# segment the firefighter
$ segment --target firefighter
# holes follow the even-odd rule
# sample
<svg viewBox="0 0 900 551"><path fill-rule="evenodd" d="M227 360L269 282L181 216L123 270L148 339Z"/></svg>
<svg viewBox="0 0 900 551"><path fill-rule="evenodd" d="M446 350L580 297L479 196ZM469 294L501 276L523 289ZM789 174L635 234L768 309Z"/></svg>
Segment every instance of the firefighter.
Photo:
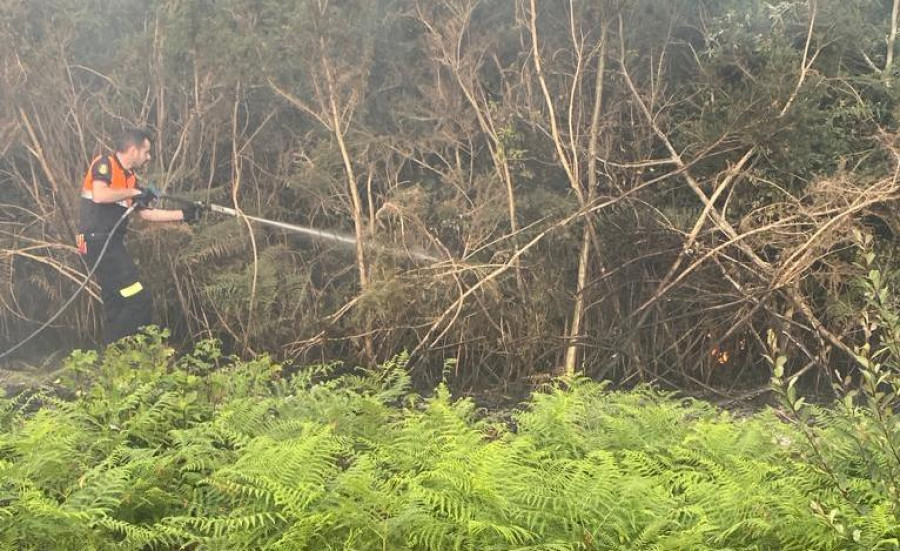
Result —
<svg viewBox="0 0 900 551"><path fill-rule="evenodd" d="M112 235L114 227L132 203L136 204L135 211L142 219L153 222L184 221L190 223L199 220L201 207L193 204L180 210L165 210L152 208L152 203L157 197L152 189L138 186L135 171L145 166L151 157L150 133L140 128L129 128L122 132L114 144L115 151L96 157L91 163L84 178L81 190L81 217L77 245L89 268L93 267L100 257L95 273L99 281L103 303L103 342L107 345L123 337L135 334L139 328L152 322L152 299L140 281L136 265L125 247L124 240L128 219L122 220ZM100 254L108 239L105 253Z"/></svg>

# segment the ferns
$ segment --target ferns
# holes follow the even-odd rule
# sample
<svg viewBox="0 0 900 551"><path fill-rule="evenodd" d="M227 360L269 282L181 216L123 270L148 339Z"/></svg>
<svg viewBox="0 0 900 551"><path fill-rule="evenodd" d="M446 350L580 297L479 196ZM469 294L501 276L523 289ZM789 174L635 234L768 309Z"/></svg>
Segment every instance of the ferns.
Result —
<svg viewBox="0 0 900 551"><path fill-rule="evenodd" d="M72 358L74 403L40 395L28 401L0 401L0 549L211 549L484 550L717 549L776 550L896 548L900 524L890 489L875 475L891 467L882 448L848 440L854 420L841 410L816 410L818 437L833 444L825 452L861 511L854 511L804 446L801 433L767 413L739 421L700 403L681 401L649 389L615 393L587 380L572 380L534 396L509 427L479 419L471 402L453 399L443 385L426 401L411 394L403 356L369 376L348 376L314 384L311 371L286 379L268 358L245 363L222 358L205 342L194 355L174 361L160 335L149 334L102 358L79 355Z"/></svg>

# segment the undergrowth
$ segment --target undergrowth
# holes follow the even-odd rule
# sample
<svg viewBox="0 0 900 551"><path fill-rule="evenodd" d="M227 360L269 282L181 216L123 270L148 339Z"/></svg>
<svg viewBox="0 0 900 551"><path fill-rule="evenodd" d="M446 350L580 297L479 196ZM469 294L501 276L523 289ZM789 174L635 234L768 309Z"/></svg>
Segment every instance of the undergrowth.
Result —
<svg viewBox="0 0 900 551"><path fill-rule="evenodd" d="M69 357L63 392L29 394L0 401L0 548L23 550L85 549L298 550L469 550L730 549L779 550L896 548L899 534L897 488L873 472L893 467L882 446L858 440L851 427L869 415L864 408L836 409L803 425L780 421L772 411L738 419L701 402L685 400L647 388L618 393L584 379L562 381L539 392L503 423L481 412L468 400L454 399L443 385L427 398L411 393L402 355L372 374L328 378L328 365L287 375L271 360L240 361L221 357L214 342L201 343L191 355L176 359L160 333L149 333L111 349L101 358L87 351Z"/></svg>

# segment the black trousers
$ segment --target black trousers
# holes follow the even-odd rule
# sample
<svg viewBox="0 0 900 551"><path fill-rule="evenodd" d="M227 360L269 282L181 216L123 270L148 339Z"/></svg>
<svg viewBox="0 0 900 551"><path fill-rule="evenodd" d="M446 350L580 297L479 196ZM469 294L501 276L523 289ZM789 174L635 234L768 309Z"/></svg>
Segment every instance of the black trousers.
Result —
<svg viewBox="0 0 900 551"><path fill-rule="evenodd" d="M152 299L148 290L139 281L137 267L124 245L123 237L116 236L112 238L95 272L100 284L103 303L103 341L106 346L124 337L137 333L139 327L152 324ZM95 264L106 240L106 236L85 235L86 250L85 259L89 269Z"/></svg>

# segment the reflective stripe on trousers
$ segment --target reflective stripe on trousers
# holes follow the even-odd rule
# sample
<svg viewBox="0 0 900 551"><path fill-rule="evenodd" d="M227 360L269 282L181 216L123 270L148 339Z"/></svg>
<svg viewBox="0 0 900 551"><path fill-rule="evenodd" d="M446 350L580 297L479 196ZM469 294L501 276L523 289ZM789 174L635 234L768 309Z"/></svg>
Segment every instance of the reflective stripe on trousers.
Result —
<svg viewBox="0 0 900 551"><path fill-rule="evenodd" d="M95 272L99 282L104 303L103 342L109 344L123 337L137 333L139 328L152 323L152 300L148 291L144 289L138 278L138 271L121 238L113 237ZM85 236L87 254L83 257L88 266L93 266L107 238L95 238L89 234Z"/></svg>

